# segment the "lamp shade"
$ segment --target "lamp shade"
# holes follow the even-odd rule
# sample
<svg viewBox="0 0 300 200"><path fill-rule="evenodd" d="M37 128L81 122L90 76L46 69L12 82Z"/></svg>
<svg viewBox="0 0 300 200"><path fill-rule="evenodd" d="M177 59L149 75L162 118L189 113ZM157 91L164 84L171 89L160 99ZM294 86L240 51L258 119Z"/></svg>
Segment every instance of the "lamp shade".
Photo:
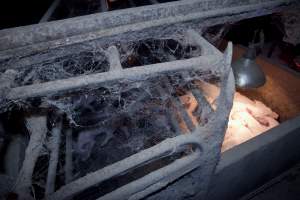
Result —
<svg viewBox="0 0 300 200"><path fill-rule="evenodd" d="M256 52L255 48L251 47L250 47L244 55L233 63L232 66L233 71L237 87L240 88L250 89L251 88L257 88L265 84L266 80L265 75L261 68L255 61L256 56Z"/></svg>

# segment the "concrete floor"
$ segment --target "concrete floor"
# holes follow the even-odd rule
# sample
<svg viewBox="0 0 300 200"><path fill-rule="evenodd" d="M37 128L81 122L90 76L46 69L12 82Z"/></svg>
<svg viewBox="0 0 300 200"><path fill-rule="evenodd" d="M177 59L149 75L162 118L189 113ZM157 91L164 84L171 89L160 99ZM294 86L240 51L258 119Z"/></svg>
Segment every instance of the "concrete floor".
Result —
<svg viewBox="0 0 300 200"><path fill-rule="evenodd" d="M241 200L300 200L300 162L298 165L279 176L274 179L255 191L251 193L240 199Z"/></svg>

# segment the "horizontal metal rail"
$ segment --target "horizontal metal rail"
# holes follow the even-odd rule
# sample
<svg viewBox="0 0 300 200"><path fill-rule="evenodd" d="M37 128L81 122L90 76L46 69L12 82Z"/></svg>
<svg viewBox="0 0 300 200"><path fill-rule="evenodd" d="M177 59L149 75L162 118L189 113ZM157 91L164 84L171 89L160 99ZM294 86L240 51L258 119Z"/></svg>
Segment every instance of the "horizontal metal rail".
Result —
<svg viewBox="0 0 300 200"><path fill-rule="evenodd" d="M35 97L40 97L53 95L65 92L68 92L83 88L90 87L96 87L102 84L106 84L126 79L129 81L135 81L142 80L149 75L154 76L159 75L163 73L180 71L187 70L214 71L213 72L218 70L217 65L220 61L220 57L213 55L207 56L189 59L157 64L150 65L141 67L135 67L123 70L115 70L107 72L80 76L67 79L53 81L37 84L12 88L8 95L7 94L7 99L12 100L22 99L26 98Z"/></svg>
<svg viewBox="0 0 300 200"><path fill-rule="evenodd" d="M161 24L181 23L193 20L205 19L222 15L226 18L226 15L232 15L245 12L256 11L256 16L261 15L256 10L270 9L274 9L283 5L289 5L297 0L245 0L238 3L235 1L226 1L210 0L206 1L200 0L190 0L188 1L179 1L134 8L80 17L52 22L45 24L34 25L25 27L19 27L0 31L0 43L2 43L0 50L5 50L47 41L52 40L56 40L88 32L95 32L90 34L98 37L94 33L98 30L105 30L104 32L112 28L132 24L136 27L146 28L150 24L151 27ZM90 37L84 37L87 39L93 39ZM144 24L147 26L140 26Z"/></svg>
<svg viewBox="0 0 300 200"><path fill-rule="evenodd" d="M91 173L68 184L62 187L57 191L51 195L46 199L51 200L65 199L77 194L92 186L100 183L111 178L119 175L130 170L149 162L149 161L153 161L165 156L174 154L176 152L182 147L186 145L195 145L201 151L201 145L199 142L199 135L189 134L187 135L180 135L176 137L171 139L167 139L160 143L152 147L142 151L129 157L125 159L103 168L95 172ZM188 165L189 163L189 159L183 164Z"/></svg>
<svg viewBox="0 0 300 200"><path fill-rule="evenodd" d="M34 97L40 97L53 95L89 87L96 87L102 84L108 84L122 80L135 81L142 80L146 77L151 76L155 76L166 73L189 70L194 70L206 72L210 71L215 72L219 71L219 66L222 59L222 55L219 51L193 30L188 30L186 34L187 38L196 43L204 54L205 55L184 60L180 60L137 67L133 67L128 69L123 69L121 65L119 53L116 47L112 46L107 49L105 53L108 58L110 66L110 71L96 74L78 76L67 79L57 80L43 83L17 87L11 89L6 98L10 100L24 99Z"/></svg>
<svg viewBox="0 0 300 200"><path fill-rule="evenodd" d="M160 189L170 183L171 180L175 180L181 176L200 166L201 164L201 151L197 148L196 151L180 159L174 161L173 163L166 166L145 176L142 178L132 182L104 196L97 199L98 200L109 200L130 199L140 199ZM197 140L197 138L194 139Z"/></svg>
<svg viewBox="0 0 300 200"><path fill-rule="evenodd" d="M0 60L8 59L16 55L23 56L32 54L66 45L74 44L98 39L108 37L113 37L117 35L142 31L150 28L153 30L154 27L164 26L181 23L183 26L185 22L187 26L186 28L190 27L190 22L198 24L197 27L203 27L215 25L257 16L269 14L276 11L280 8L292 5L296 1L292 0L270 0L257 3L252 2L239 5L231 5L230 7L226 7L218 5L210 9L196 12L191 12L189 11L183 15L178 10L177 15L169 17L168 16L164 16L158 19L149 19L142 22L137 21L137 22L132 21L116 26L102 27L98 24L88 28L81 30L86 24L101 23L112 21L110 12L107 13L108 16L99 13L99 16L91 17L74 18L73 20L66 21L66 24L61 22L54 22L44 27L33 26L21 28L17 28L0 31L0 43L2 48L0 52ZM118 18L126 21L124 18L134 12L129 9L121 12L122 14L124 12L125 17L123 18L118 15ZM188 3L201 4L199 0L194 1L179 1L182 3ZM57 36L53 36L58 33L57 29L66 29L64 28L69 27ZM74 32L79 27L80 31L75 34ZM23 33L19 36L15 35L15 33ZM116 15L120 13L115 12L111 15ZM44 38L48 33L49 37ZM140 7L136 8L140 12ZM155 12L160 12L158 8ZM28 37L27 42L24 37ZM181 8L177 3L178 9ZM160 4L153 6L162 6ZM59 37L64 34L63 38ZM260 9L260 13L256 11ZM14 35L14 39L10 37ZM50 41L50 37L54 37ZM54 23L57 26L54 28Z"/></svg>

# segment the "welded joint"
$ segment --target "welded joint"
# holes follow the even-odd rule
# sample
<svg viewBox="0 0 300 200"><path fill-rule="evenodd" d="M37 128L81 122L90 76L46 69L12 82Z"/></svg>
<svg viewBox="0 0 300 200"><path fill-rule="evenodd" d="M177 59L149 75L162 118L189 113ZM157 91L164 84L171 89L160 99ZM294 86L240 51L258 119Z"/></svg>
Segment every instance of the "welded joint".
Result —
<svg viewBox="0 0 300 200"><path fill-rule="evenodd" d="M221 52L218 50L211 44L206 40L198 33L194 30L192 29L190 29L186 31L186 37L191 41L188 41L192 44L196 44L197 46L201 47L201 54L204 55L210 55L214 54L215 55L221 55Z"/></svg>

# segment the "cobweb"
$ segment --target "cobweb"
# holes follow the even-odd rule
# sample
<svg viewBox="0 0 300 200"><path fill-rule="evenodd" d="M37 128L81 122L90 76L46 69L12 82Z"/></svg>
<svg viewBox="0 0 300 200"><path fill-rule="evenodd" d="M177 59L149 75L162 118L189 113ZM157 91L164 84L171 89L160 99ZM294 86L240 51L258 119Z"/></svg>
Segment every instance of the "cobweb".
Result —
<svg viewBox="0 0 300 200"><path fill-rule="evenodd" d="M178 60L188 59L194 57L201 56L201 49L197 46L189 43L189 41L182 37L180 37L175 40L167 38L163 39L149 39L124 43L119 43L116 45L120 53L120 57L122 65L125 68L136 66L140 66L159 63L164 62L168 62Z"/></svg>
<svg viewBox="0 0 300 200"><path fill-rule="evenodd" d="M107 55L105 55L105 51L101 48L95 42L88 45L76 44L78 45L71 45L63 49L54 50L46 52L42 52L32 56L32 58L17 58L22 64L22 59L30 60L32 64L24 66L17 67L18 75L15 82L17 86L27 85L68 78L80 75L85 75L93 73L99 73L109 71L109 65ZM118 49L120 53L120 58L123 68L127 68L177 60L187 59L201 55L201 48L192 44L182 36L178 35L175 39L165 38L161 39L152 38L135 41L119 42L114 44Z"/></svg>
<svg viewBox="0 0 300 200"><path fill-rule="evenodd" d="M42 107L64 114L65 118L64 129L72 129L73 135L73 156L74 160L73 179L75 179L102 168L159 143L167 138L174 137L181 133L177 126L185 122L180 113L180 111L173 101L180 101L179 97L185 95L191 89L196 87L193 81L200 80L212 82L218 82L216 75L211 72L188 71L184 70L152 77L146 77L141 80L122 80L95 88L87 88L62 95L42 98L38 104L27 102L26 110L30 112L32 108ZM71 51L63 50L58 53L48 52L42 56L46 58L48 53L53 58L36 62L38 55L36 55L35 64L18 69L17 85L21 86L30 84L50 81L88 74L105 72L109 70L109 62L103 49L92 46L77 49L73 46ZM165 38L152 38L138 41L120 42L114 44L120 52L121 63L124 68L128 68L191 58L201 55L201 48L191 44L181 36L175 39ZM93 199L97 196L102 195L132 180L152 171L164 163L169 163L176 158L168 158L145 168L134 175L126 176L102 185L103 190L99 191L97 187L87 190L76 198ZM37 199L43 199L48 166L49 152L47 144L36 165L33 177L34 194ZM64 138L60 147L56 186L58 188L64 185L65 146ZM53 127L49 121L49 133ZM65 138L64 130L61 137Z"/></svg>
<svg viewBox="0 0 300 200"><path fill-rule="evenodd" d="M109 65L106 57L101 49L99 50L89 50L74 53L74 54L57 57L51 60L47 60L37 64L34 64L29 67L25 67L20 69L18 74L17 81L18 85L27 85L35 83L39 83L61 79L69 78L80 75L85 75L93 73L98 73L108 71Z"/></svg>
<svg viewBox="0 0 300 200"><path fill-rule="evenodd" d="M195 71L190 72L178 72L170 74L153 77L149 77L139 81L129 82L126 80L110 85L106 85L96 89L89 89L71 94L58 98L48 99L47 102L51 105L62 111L66 114L74 135L73 148L75 160L73 173L78 178L121 160L140 151L153 146L168 138L174 137L180 134L171 118L175 118L177 124L184 123L179 110L173 103L174 99L179 100L179 97L185 95L190 89L195 87L194 80L203 80L207 81L216 80L215 76L209 73L202 73ZM107 192L154 169L163 163L169 163L176 158L168 158L161 163L157 163L154 166L146 167L139 173L106 183L102 187L106 188L100 192L98 186L90 189L77 198L93 199L94 195L98 196Z"/></svg>

